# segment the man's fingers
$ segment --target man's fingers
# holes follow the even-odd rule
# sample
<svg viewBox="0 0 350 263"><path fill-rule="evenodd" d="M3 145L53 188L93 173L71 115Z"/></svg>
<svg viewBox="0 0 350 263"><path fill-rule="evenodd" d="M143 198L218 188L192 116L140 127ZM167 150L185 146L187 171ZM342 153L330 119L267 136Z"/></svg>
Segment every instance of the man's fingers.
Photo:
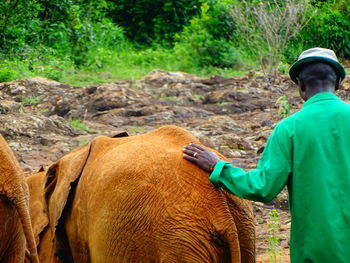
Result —
<svg viewBox="0 0 350 263"><path fill-rule="evenodd" d="M183 154L183 158L193 163L197 163L197 159L189 155L185 154Z"/></svg>
<svg viewBox="0 0 350 263"><path fill-rule="evenodd" d="M197 153L198 154L202 152L195 147L188 145L184 147L184 150L187 150L191 152L192 154L193 155L196 151Z"/></svg>
<svg viewBox="0 0 350 263"><path fill-rule="evenodd" d="M201 151L208 151L206 149L199 145L195 144L191 143L193 144L190 144L190 146L194 147L200 150Z"/></svg>
<svg viewBox="0 0 350 263"><path fill-rule="evenodd" d="M196 155L198 155L198 153L194 151L187 149L189 148L184 148L183 151L186 155L194 157Z"/></svg>

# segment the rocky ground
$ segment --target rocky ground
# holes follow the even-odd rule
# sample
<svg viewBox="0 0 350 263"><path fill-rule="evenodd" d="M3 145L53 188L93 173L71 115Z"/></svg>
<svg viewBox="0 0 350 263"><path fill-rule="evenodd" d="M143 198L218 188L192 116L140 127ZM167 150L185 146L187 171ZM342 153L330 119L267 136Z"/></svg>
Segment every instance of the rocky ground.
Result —
<svg viewBox="0 0 350 263"><path fill-rule="evenodd" d="M46 79L40 78L23 79L6 83L0 83L0 132L6 139L18 158L23 169L27 175L37 171L42 166L46 167L73 148L83 145L97 135L113 135L126 131L131 135L143 133L166 124L178 125L190 131L206 145L216 149L238 166L247 169L253 169L273 128L283 117L283 106L291 105L291 112L296 112L303 104L297 93L294 85L287 76L278 76L272 79L268 79L254 72L240 78L225 78L218 76L203 78L183 73L155 70L136 82L124 81L85 87L74 87ZM289 262L289 239L290 217L287 209L286 192L285 190L271 204L254 203L256 225L258 262L269 262L269 257L275 257L274 262ZM337 94L346 101L350 101L350 80L345 80L343 89ZM277 209L279 219L271 216L272 209ZM278 240L275 245L269 243L275 236ZM71 120L82 127L74 128ZM286 100L279 99L286 94Z"/></svg>

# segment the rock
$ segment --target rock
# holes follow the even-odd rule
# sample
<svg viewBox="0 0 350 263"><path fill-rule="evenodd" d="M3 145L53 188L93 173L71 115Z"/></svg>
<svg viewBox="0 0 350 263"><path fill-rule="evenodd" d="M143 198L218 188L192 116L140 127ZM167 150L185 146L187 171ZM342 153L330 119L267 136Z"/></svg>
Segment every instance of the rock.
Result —
<svg viewBox="0 0 350 263"><path fill-rule="evenodd" d="M62 100L57 101L57 103L54 108L53 110L53 114L57 114L59 116L64 117L71 109L72 105L70 101L65 100L61 99Z"/></svg>
<svg viewBox="0 0 350 263"><path fill-rule="evenodd" d="M295 94L295 85L285 76L277 76L269 82L255 71L246 76L230 78L215 76L204 78L181 72L169 72L161 70L154 70L138 81L119 81L85 87L74 87L47 79L38 77L18 80L0 84L0 131L13 146L16 152L23 162L35 169L41 165L48 165L69 150L89 141L97 134L109 135L116 131L125 130L138 134L166 124L173 124L181 126L190 131L206 145L218 150L238 165L248 169L254 168L270 134L275 123L279 121L275 102L282 95L287 95L294 112L302 106L302 101ZM90 132L75 130L68 125L69 119L79 119L89 126ZM350 101L350 80L346 79L343 83L346 89L336 92L343 98ZM41 101L35 105L24 105L22 101L33 96Z"/></svg>
<svg viewBox="0 0 350 263"><path fill-rule="evenodd" d="M96 91L89 97L89 102L85 105L88 110L93 112L100 111L106 111L111 110L116 108L120 108L130 106L136 103L140 103L142 101L141 97L148 97L149 95L143 92L129 89L124 86L125 83L122 85L114 83L108 84L103 84L97 87Z"/></svg>
<svg viewBox="0 0 350 263"><path fill-rule="evenodd" d="M270 120L264 120L261 124L262 127L266 126L271 127L275 126L274 125Z"/></svg>
<svg viewBox="0 0 350 263"><path fill-rule="evenodd" d="M50 134L70 136L74 136L75 134L73 130L69 126L64 119L57 116L47 117L40 115L35 115L24 113L22 114L19 113L5 116L0 114L0 122L3 124L0 128L0 133L6 138L13 138L24 137L34 139L33 143L37 143L40 142L40 139L43 134Z"/></svg>
<svg viewBox="0 0 350 263"><path fill-rule="evenodd" d="M199 78L194 75L188 74L189 73L177 72L169 72L162 70L154 70L139 80L139 85L141 85L145 87L154 87L152 88L164 86L165 84L174 83L188 83L193 81L193 79L197 79Z"/></svg>
<svg viewBox="0 0 350 263"><path fill-rule="evenodd" d="M22 106L21 104L13 101L6 100L2 100L1 102L0 100L0 114L17 113L18 113Z"/></svg>
<svg viewBox="0 0 350 263"><path fill-rule="evenodd" d="M26 94L26 88L22 86L18 85L15 85L11 86L11 87L9 91L11 95Z"/></svg>
<svg viewBox="0 0 350 263"><path fill-rule="evenodd" d="M222 154L227 158L230 158L237 157L234 151L229 147L225 145L221 145L223 146L219 146L218 151Z"/></svg>

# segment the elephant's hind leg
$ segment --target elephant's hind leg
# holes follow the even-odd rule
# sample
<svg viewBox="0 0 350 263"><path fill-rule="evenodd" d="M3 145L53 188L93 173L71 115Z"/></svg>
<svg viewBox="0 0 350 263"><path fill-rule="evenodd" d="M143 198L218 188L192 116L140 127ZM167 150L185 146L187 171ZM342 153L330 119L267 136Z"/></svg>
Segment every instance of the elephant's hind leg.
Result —
<svg viewBox="0 0 350 263"><path fill-rule="evenodd" d="M0 223L1 221L0 230L0 263L13 263L24 262L25 251L25 247L26 243L21 223L19 219L18 214L15 208L4 198L0 198Z"/></svg>

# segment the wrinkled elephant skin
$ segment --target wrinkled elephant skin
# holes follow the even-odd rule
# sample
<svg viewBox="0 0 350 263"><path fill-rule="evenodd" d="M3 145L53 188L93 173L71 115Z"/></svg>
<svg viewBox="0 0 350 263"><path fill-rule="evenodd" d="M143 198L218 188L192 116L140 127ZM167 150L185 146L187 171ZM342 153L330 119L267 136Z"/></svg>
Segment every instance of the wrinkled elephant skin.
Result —
<svg viewBox="0 0 350 263"><path fill-rule="evenodd" d="M11 263L31 262L38 262L37 253L35 247L35 243L29 213L29 198L28 187L25 178L13 153L2 136L0 136L0 262Z"/></svg>
<svg viewBox="0 0 350 263"><path fill-rule="evenodd" d="M55 236L56 251L63 262L238 262L255 262L254 225L251 204L247 201L214 188L208 179L208 174L182 158L182 148L189 143L201 143L184 129L173 126L166 126L142 135L118 138L97 137L87 146L74 150L59 160L49 168L46 177L46 197L50 226Z"/></svg>
<svg viewBox="0 0 350 263"><path fill-rule="evenodd" d="M44 195L44 184L45 174L44 169L26 178L28 184L30 196L30 212L34 235L36 242L36 246L38 254L39 261L43 263L55 263L59 262L57 258L54 255L53 236L49 227Z"/></svg>

